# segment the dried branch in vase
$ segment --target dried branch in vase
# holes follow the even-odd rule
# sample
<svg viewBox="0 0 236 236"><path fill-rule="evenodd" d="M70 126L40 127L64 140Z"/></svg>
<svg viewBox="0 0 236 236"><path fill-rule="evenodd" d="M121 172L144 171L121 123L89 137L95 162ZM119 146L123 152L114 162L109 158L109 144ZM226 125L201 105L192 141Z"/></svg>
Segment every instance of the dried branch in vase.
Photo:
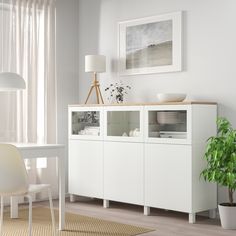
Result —
<svg viewBox="0 0 236 236"><path fill-rule="evenodd" d="M128 85L124 85L122 81L118 81L120 82L112 83L106 88L105 87L105 92L107 92L109 96L108 95L108 100L112 102L112 103L116 102L117 103L123 103L124 101L125 96L128 94L128 90L129 90L132 88Z"/></svg>

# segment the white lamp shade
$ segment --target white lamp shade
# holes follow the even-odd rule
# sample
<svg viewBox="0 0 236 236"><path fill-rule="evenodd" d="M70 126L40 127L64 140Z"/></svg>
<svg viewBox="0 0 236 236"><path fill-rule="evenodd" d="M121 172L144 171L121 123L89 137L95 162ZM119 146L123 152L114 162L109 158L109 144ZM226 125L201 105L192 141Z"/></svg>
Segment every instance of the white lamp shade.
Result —
<svg viewBox="0 0 236 236"><path fill-rule="evenodd" d="M26 87L24 79L19 75L15 73L9 72L0 72L0 91L11 91L25 89Z"/></svg>
<svg viewBox="0 0 236 236"><path fill-rule="evenodd" d="M105 72L106 70L106 57L102 55L86 55L85 58L85 72Z"/></svg>

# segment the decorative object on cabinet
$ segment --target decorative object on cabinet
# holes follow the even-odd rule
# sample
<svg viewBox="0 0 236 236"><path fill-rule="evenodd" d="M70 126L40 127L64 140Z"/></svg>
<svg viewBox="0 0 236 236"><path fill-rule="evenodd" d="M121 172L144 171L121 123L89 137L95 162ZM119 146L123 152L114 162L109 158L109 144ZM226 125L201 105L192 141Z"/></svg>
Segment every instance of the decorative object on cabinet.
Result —
<svg viewBox="0 0 236 236"><path fill-rule="evenodd" d="M85 104L87 104L89 98L93 90L94 89L95 89L97 102L99 104L101 99L101 103L103 104L104 103L101 92L100 87L99 81L97 79L97 73L105 72L106 70L106 60L105 56L101 55L86 55L85 58L85 72L93 72L93 82L89 91L88 95L86 99Z"/></svg>
<svg viewBox="0 0 236 236"><path fill-rule="evenodd" d="M207 162L207 168L203 170L201 174L205 180L210 182L214 182L220 185L228 188L229 199L229 203L222 203L218 205L222 227L226 229L236 229L236 204L233 199L233 194L236 189L236 130L232 128L230 122L225 118L217 118L218 131L217 136L213 136L208 139L207 147L205 153L204 158Z"/></svg>
<svg viewBox="0 0 236 236"><path fill-rule="evenodd" d="M159 93L158 95L157 93L157 98L159 102L181 102L186 98L186 94L178 93Z"/></svg>
<svg viewBox="0 0 236 236"><path fill-rule="evenodd" d="M215 119L216 119L216 103L190 102L183 103L153 104L108 105L100 106L82 106L70 105L69 107L69 193L82 196L100 198L104 200L104 207L109 207L109 201L117 201L140 205L144 206L144 214L149 214L151 207L166 209L188 213L190 223L194 223L196 213L207 210L214 214L217 204L217 196L216 185L199 179L199 175L206 163L202 158L207 137L215 135L216 129ZM101 136L73 134L71 129L73 120L72 116L73 112L99 111ZM162 119L166 118L167 122L158 123L158 114L167 113ZM168 113L174 114L175 119L169 120Z"/></svg>
<svg viewBox="0 0 236 236"><path fill-rule="evenodd" d="M129 94L128 93L128 89L129 90L132 88L128 85L124 85L122 81L117 82L113 83L112 83L106 88L105 89L106 92L109 92L108 100L112 102L121 103L125 102L124 101L125 95Z"/></svg>
<svg viewBox="0 0 236 236"><path fill-rule="evenodd" d="M173 13L137 19L121 22L119 24L119 44L120 74L125 75L142 74L181 71L182 67L181 59L182 55L181 50L182 38L181 40L182 30L182 12L173 12Z"/></svg>

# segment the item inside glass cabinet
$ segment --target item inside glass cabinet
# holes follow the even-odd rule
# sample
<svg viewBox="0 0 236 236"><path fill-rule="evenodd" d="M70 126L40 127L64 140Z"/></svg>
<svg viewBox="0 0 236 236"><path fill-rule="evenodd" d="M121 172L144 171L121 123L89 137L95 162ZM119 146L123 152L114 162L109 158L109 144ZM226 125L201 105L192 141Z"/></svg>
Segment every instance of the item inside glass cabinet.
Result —
<svg viewBox="0 0 236 236"><path fill-rule="evenodd" d="M138 111L108 111L107 114L107 135L110 136L114 136L133 137L139 137L140 135L140 112Z"/></svg>
<svg viewBox="0 0 236 236"><path fill-rule="evenodd" d="M186 139L187 135L187 111L185 110L162 110L160 111L149 111L148 115L148 119L149 123L148 122L149 130L149 137L154 138L167 138L182 139Z"/></svg>
<svg viewBox="0 0 236 236"><path fill-rule="evenodd" d="M86 135L99 136L100 134L100 112L98 111L75 111L77 112L72 112L72 134L77 135Z"/></svg>

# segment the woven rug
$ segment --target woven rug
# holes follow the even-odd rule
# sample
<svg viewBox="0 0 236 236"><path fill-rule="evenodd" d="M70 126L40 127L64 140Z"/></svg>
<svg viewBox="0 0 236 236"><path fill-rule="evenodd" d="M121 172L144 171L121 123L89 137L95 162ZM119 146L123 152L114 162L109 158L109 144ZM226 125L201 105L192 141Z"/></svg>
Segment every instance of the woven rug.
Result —
<svg viewBox="0 0 236 236"><path fill-rule="evenodd" d="M64 231L60 231L59 235L62 236L130 236L142 234L153 230L140 227L113 222L85 216L68 213L66 213L66 226ZM27 236L28 232L28 209L21 209L19 212L19 219L9 219L9 212L4 213L3 232L3 236ZM42 208L33 208L33 236L45 236L52 235L52 231L50 214L50 210L47 208L40 207ZM55 210L55 215L58 223L58 211Z"/></svg>

